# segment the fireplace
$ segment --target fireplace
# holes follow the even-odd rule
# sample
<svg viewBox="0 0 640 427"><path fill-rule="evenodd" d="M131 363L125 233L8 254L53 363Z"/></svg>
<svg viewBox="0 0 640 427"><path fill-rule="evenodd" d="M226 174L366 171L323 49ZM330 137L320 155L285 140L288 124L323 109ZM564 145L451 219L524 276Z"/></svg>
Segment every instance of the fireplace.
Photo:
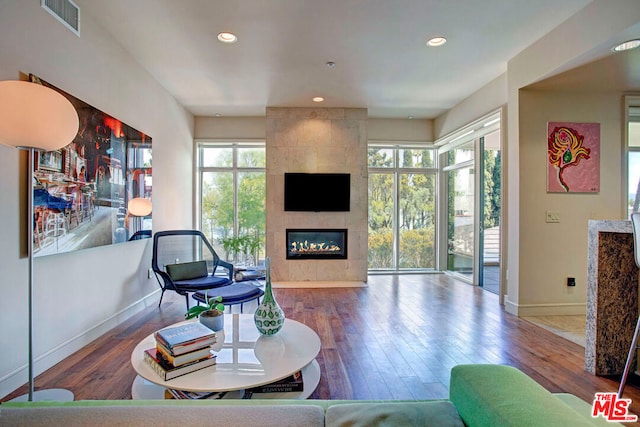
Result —
<svg viewBox="0 0 640 427"><path fill-rule="evenodd" d="M347 229L286 229L286 249L287 247L286 259L347 259Z"/></svg>

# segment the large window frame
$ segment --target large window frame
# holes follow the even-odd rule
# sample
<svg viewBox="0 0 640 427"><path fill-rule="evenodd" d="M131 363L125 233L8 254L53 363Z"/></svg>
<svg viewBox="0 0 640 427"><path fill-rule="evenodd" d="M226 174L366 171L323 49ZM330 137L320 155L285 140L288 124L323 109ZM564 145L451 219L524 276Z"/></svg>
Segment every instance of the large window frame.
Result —
<svg viewBox="0 0 640 427"><path fill-rule="evenodd" d="M229 250L229 245L234 245L227 240L225 244L214 236L212 229L207 233L207 227L203 222L205 217L202 210L204 205L203 196L205 174L214 173L228 173L232 175L233 195L233 228L231 237L236 239L236 245L242 245L239 233L240 216L239 207L239 182L243 174L250 173L263 173L266 182L266 164L264 163L260 166L248 166L239 164L239 151L244 149L264 150L266 160L266 145L264 140L240 140L236 141L224 140L198 140L195 145L195 168L196 172L195 183L195 198L196 202L195 221L198 227L207 237L211 242L219 256L241 264L259 264L264 257L265 250L264 239L266 231L263 227L260 239L260 248L254 248L250 251L254 256L249 256L237 247ZM207 149L230 150L232 155L231 164L217 165L205 165L205 153ZM264 207L267 200L263 200L262 206ZM263 226L267 225L265 219Z"/></svg>
<svg viewBox="0 0 640 427"><path fill-rule="evenodd" d="M625 96L625 111L624 109L625 120L623 148L624 156L624 164L623 171L625 171L622 202L623 206L622 208L628 220L633 211L640 212L640 195L636 195L640 182L640 96Z"/></svg>
<svg viewBox="0 0 640 427"><path fill-rule="evenodd" d="M387 267L368 267L369 273L387 273L436 272L438 269L438 214L438 162L436 149L432 143L427 142L377 141L372 139L368 143L368 150L375 149L391 153L392 164L388 166L372 166L368 160L369 181L371 182L374 175L390 175L392 183L392 201L393 205L391 217L392 227L392 264ZM416 175L425 175L431 177L433 181L433 258L433 266L425 267L406 267L402 265L401 254L401 235L403 227L400 220L401 214L400 198L401 194L401 180L403 176L413 176ZM406 150L428 150L431 154L432 165L428 167L402 166L401 154Z"/></svg>

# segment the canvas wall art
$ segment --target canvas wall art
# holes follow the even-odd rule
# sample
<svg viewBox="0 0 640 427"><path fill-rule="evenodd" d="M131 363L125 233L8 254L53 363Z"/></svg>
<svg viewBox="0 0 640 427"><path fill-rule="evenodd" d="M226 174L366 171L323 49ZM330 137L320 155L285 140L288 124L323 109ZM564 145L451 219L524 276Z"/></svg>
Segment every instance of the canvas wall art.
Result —
<svg viewBox="0 0 640 427"><path fill-rule="evenodd" d="M54 86L34 75L28 78L35 84L42 84L59 92L70 101L77 111L80 123L78 133L71 143L57 151L37 153L37 159L34 163L34 243L34 257L60 253L123 242L134 239L141 235L149 236L151 228L151 215L133 216L128 208L129 201L139 197L152 199L152 138Z"/></svg>
<svg viewBox="0 0 640 427"><path fill-rule="evenodd" d="M547 191L551 193L596 193L600 191L600 123L548 122L547 127Z"/></svg>

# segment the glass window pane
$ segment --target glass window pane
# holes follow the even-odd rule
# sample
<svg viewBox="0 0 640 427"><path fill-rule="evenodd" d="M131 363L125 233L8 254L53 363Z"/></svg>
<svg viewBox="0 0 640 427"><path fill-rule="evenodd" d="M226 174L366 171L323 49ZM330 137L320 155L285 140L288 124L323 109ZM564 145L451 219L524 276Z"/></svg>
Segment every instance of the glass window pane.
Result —
<svg viewBox="0 0 640 427"><path fill-rule="evenodd" d="M630 218L631 212L640 212L640 195L637 188L640 187L640 151L630 151L628 155L628 218Z"/></svg>
<svg viewBox="0 0 640 427"><path fill-rule="evenodd" d="M430 168L434 167L434 150L430 149L411 149L405 148L403 149L399 149L399 160L401 168Z"/></svg>
<svg viewBox="0 0 640 427"><path fill-rule="evenodd" d="M374 148L368 148L368 167L394 167L393 149L389 148Z"/></svg>
<svg viewBox="0 0 640 427"><path fill-rule="evenodd" d="M447 229L448 243L448 249L447 270L454 271L465 274L473 275L474 239L474 169L469 167L448 172L448 225Z"/></svg>
<svg viewBox="0 0 640 427"><path fill-rule="evenodd" d="M232 167L233 163L232 148L228 147L202 147L201 150L202 156L201 154L202 167Z"/></svg>
<svg viewBox="0 0 640 427"><path fill-rule="evenodd" d="M265 151L264 147L254 147L250 148L237 148L238 158L238 167L247 168L245 167L258 168L265 168Z"/></svg>
<svg viewBox="0 0 640 427"><path fill-rule="evenodd" d="M420 268L435 268L435 174L400 174L399 203L399 227L400 231L399 250L399 268L415 269Z"/></svg>
<svg viewBox="0 0 640 427"><path fill-rule="evenodd" d="M453 165L474 159L474 140L454 148L447 153L448 159L448 165Z"/></svg>
<svg viewBox="0 0 640 427"><path fill-rule="evenodd" d="M266 219L265 206L265 172L246 172L238 174L238 234L240 246L239 254L235 258L239 263L247 265L257 265L259 259L264 257Z"/></svg>
<svg viewBox="0 0 640 427"><path fill-rule="evenodd" d="M640 147L640 122L629 122L628 143L629 147Z"/></svg>
<svg viewBox="0 0 640 427"><path fill-rule="evenodd" d="M224 250L221 244L221 239L233 236L234 228L234 208L233 185L233 172L204 172L202 176L202 231L206 236L214 247L216 251L221 257L226 259Z"/></svg>
<svg viewBox="0 0 640 427"><path fill-rule="evenodd" d="M369 174L369 187L368 191L369 199L369 207L368 222L369 226L368 243L368 267L372 269L389 269L394 267L393 252L393 186L393 174Z"/></svg>

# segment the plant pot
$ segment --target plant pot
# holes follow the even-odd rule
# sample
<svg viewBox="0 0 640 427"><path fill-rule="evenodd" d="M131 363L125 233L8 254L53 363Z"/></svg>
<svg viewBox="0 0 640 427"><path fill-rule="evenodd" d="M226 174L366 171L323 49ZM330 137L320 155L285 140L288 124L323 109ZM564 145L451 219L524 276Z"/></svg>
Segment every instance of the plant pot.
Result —
<svg viewBox="0 0 640 427"><path fill-rule="evenodd" d="M224 316L223 312L216 310L208 310L201 313L199 317L200 323L206 326L213 331L219 331L223 330L224 326Z"/></svg>

